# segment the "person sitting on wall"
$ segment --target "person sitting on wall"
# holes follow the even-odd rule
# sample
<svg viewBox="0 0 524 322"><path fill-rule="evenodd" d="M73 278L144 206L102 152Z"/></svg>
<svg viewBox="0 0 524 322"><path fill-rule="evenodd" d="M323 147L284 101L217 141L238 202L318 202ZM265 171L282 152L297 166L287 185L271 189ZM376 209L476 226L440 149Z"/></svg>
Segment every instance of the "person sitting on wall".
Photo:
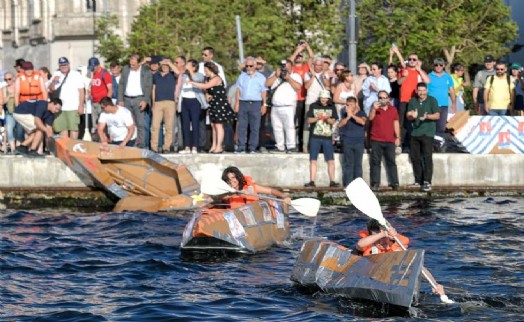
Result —
<svg viewBox="0 0 524 322"><path fill-rule="evenodd" d="M254 181L251 176L244 176L238 168L233 166L229 166L223 171L222 178L229 186L238 191L242 191L253 195L264 194L283 199L284 203L291 204L291 199L279 190L257 184ZM245 194L231 194L222 199L225 202L230 204L230 208L236 208L259 200L259 197Z"/></svg>
<svg viewBox="0 0 524 322"><path fill-rule="evenodd" d="M379 222L375 219L368 220L367 230L360 231L359 234L360 239L357 243L356 248L356 253L359 255L365 256L400 251L404 249L396 242L395 237L407 248L409 244L409 238L397 233L395 229L390 225L387 230L381 226ZM436 284L437 288L432 291L440 295L445 295L444 287L440 284ZM435 280L429 271L423 266L423 271L433 280Z"/></svg>

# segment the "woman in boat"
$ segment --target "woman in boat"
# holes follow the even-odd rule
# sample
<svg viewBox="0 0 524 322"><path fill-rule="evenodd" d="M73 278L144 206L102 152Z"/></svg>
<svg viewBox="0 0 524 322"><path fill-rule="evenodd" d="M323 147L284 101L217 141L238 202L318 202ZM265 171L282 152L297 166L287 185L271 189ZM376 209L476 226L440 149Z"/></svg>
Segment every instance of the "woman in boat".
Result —
<svg viewBox="0 0 524 322"><path fill-rule="evenodd" d="M359 255L366 256L403 250L401 246L396 242L395 237L407 248L409 244L409 238L397 233L391 225L387 230L383 229L379 222L375 219L371 219L367 225L367 231L360 231L358 235L362 238L357 242L356 249ZM445 295L444 287L440 284L436 284L437 288L432 291L440 295ZM424 272L434 281L436 280L427 269L423 267Z"/></svg>
<svg viewBox="0 0 524 322"><path fill-rule="evenodd" d="M252 194L264 194L283 199L284 203L291 204L291 199L279 190L257 184L253 180L251 176L244 176L240 170L236 167L230 166L223 171L222 178L229 186L238 191L243 191ZM235 208L257 201L260 197L242 194L235 194L224 197L223 201L229 203L231 208Z"/></svg>

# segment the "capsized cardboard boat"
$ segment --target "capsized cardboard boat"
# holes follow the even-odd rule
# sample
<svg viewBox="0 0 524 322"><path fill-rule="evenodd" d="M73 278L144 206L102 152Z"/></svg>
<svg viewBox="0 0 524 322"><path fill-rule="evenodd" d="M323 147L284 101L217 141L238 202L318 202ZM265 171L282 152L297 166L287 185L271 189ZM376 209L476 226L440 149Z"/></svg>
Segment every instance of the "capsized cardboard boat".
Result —
<svg viewBox="0 0 524 322"><path fill-rule="evenodd" d="M151 151L143 149L129 147L123 148L113 145L103 145L99 143L72 139L61 137L54 137L49 140L49 149L76 173L87 186L95 186L106 190L121 200L115 208L116 211L131 210L158 211L186 210L200 207L207 204L209 200L200 193L200 186L185 165L174 163Z"/></svg>
<svg viewBox="0 0 524 322"><path fill-rule="evenodd" d="M266 201L262 199L238 208L232 209L209 208L195 211L193 216L184 229L181 247L183 252L215 250L245 253L255 253L267 249L272 246L284 242L290 235L288 216L288 206L273 200Z"/></svg>
<svg viewBox="0 0 524 322"><path fill-rule="evenodd" d="M512 116L470 116L468 111L462 111L454 115L448 122L446 127L453 135L453 139L463 147L469 154L524 154L524 117Z"/></svg>
<svg viewBox="0 0 524 322"><path fill-rule="evenodd" d="M306 287L319 288L328 293L336 294L353 299L370 300L381 303L386 303L402 307L409 307L418 301L420 281L420 276L424 260L424 250L411 250L387 253L368 256L360 256L353 254L351 250L335 243L321 239L313 239L304 243L291 275L291 280Z"/></svg>

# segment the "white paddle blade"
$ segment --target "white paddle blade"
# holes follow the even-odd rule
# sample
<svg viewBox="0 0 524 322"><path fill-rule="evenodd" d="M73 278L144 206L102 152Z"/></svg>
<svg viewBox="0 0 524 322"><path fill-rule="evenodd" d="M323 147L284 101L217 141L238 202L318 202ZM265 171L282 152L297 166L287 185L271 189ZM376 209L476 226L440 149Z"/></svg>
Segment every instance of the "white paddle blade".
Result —
<svg viewBox="0 0 524 322"><path fill-rule="evenodd" d="M317 216L320 206L320 200L312 198L300 198L291 201L291 206L296 210L304 215L308 217L313 217Z"/></svg>
<svg viewBox="0 0 524 322"><path fill-rule="evenodd" d="M450 304L454 304L455 302L453 300L449 299L447 295L444 294L440 296L440 299L442 303Z"/></svg>
<svg viewBox="0 0 524 322"><path fill-rule="evenodd" d="M201 192L208 195L213 196L231 192L235 192L236 190L231 187L219 177L212 175L204 175L201 185Z"/></svg>
<svg viewBox="0 0 524 322"><path fill-rule="evenodd" d="M377 220L381 225L385 226L386 222L382 213L380 205L375 195L371 190L365 181L361 178L357 178L348 185L345 190L347 196L351 202L356 208L369 217Z"/></svg>

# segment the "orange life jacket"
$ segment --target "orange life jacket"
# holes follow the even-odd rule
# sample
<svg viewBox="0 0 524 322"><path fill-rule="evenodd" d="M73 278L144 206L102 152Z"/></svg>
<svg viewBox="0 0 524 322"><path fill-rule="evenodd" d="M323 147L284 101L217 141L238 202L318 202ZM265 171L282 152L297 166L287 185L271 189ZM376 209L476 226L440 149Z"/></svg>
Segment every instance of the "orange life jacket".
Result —
<svg viewBox="0 0 524 322"><path fill-rule="evenodd" d="M234 195L229 198L230 208L237 208L249 203L255 202L255 201L259 200L259 198L254 196L251 196L240 194L236 195ZM244 176L246 183L243 188L242 191L244 191L251 194L257 194L255 184L252 178L248 176Z"/></svg>
<svg viewBox="0 0 524 322"><path fill-rule="evenodd" d="M375 254L385 253L397 251L401 251L403 250L401 246L394 241L393 241L390 247L386 249L372 245L368 246L363 249L363 256L367 256ZM400 234L397 234L397 237L406 248L408 247L409 243L409 238L406 237ZM359 231L359 237L362 238L369 236L369 234L367 230L361 230L363 231Z"/></svg>
<svg viewBox="0 0 524 322"><path fill-rule="evenodd" d="M40 85L41 75L39 71L33 71L33 73L30 77L23 72L18 74L19 82L19 87L20 93L19 102L24 102L30 100L41 100L44 98L43 91Z"/></svg>

